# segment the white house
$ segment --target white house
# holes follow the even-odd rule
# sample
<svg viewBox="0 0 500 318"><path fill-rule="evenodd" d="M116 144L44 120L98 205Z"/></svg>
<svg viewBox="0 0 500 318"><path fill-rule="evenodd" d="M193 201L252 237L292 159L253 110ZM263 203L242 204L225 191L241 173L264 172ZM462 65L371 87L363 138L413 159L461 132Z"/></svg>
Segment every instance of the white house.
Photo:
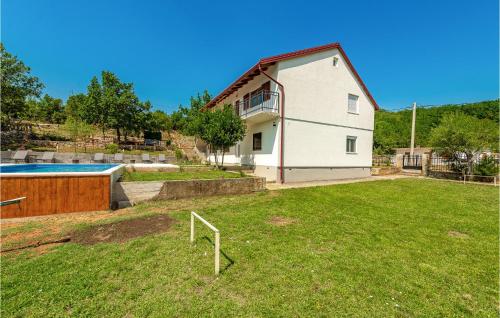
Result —
<svg viewBox="0 0 500 318"><path fill-rule="evenodd" d="M374 122L374 113L378 106L338 42L326 45L270 57L262 59L230 85L204 107L208 108L219 107L225 104L234 105L236 111L247 123L247 132L245 138L225 154L225 163L249 166L253 167L256 175L263 176L269 181L288 182L341 179L366 177L370 175Z"/></svg>

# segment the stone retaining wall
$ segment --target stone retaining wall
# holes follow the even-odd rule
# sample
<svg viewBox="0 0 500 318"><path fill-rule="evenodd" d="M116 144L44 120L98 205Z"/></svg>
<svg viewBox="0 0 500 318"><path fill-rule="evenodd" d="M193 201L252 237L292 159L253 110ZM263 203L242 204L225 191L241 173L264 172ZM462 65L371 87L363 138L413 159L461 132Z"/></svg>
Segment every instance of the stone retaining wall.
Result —
<svg viewBox="0 0 500 318"><path fill-rule="evenodd" d="M81 153L59 152L55 152L54 158L56 163L72 163L73 159L78 159L80 163L90 163L94 157L94 153ZM124 163L129 163L134 160L137 163L141 163L142 161L141 155L134 155L124 154ZM28 162L36 162L36 158L42 156L43 152L30 151L28 155ZM7 162L13 155L16 151L1 151L1 157L2 161ZM111 162L114 156L115 155L109 154L105 154L104 157L106 162ZM166 163L176 163L176 157L166 157ZM155 155L150 155L151 159L156 163L157 156ZM147 154L147 151L143 152Z"/></svg>
<svg viewBox="0 0 500 318"><path fill-rule="evenodd" d="M371 169L371 174L374 175L386 175L397 174L401 172L401 169L396 167L374 167L372 168Z"/></svg>
<svg viewBox="0 0 500 318"><path fill-rule="evenodd" d="M248 177L246 178L222 179L194 180L179 180L165 181L156 199L175 199L218 195L239 194L250 193L265 190L265 178L253 177Z"/></svg>

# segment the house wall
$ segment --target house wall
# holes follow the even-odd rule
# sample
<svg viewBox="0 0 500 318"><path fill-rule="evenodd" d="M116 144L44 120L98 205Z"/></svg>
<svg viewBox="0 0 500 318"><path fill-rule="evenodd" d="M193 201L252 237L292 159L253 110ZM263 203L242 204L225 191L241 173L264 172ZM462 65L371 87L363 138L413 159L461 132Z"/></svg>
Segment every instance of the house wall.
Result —
<svg viewBox="0 0 500 318"><path fill-rule="evenodd" d="M374 118L375 110L368 97L338 50L335 49L279 62L266 72L284 85L286 97L285 106L285 116L284 173L286 182L314 180L324 180L366 177L370 175L372 155ZM280 118L247 127L247 135L241 143L241 159L235 156L235 147L231 148L225 159L226 164L254 165L256 175L265 176L270 181L276 180L279 172L280 130ZM217 105L228 103L234 104L237 99L242 99L245 94L254 90L269 79L261 75ZM262 130L264 147L261 152L252 152L252 134ZM357 153L346 153L346 136L357 136ZM358 95L358 113L348 113L348 94ZM271 81L271 90L278 91L278 87ZM338 66L333 66L333 57L338 57Z"/></svg>
<svg viewBox="0 0 500 318"><path fill-rule="evenodd" d="M322 180L369 176L371 164L374 120L374 107L337 49L289 60L278 63L278 80L284 85L286 94L285 111L285 140L284 151L285 181ZM354 154L346 153L346 136L357 136L357 150ZM348 112L348 94L358 95L358 113L354 114ZM333 56L338 58L338 65L333 67Z"/></svg>
<svg viewBox="0 0 500 318"><path fill-rule="evenodd" d="M247 166L254 168L257 175L264 177L269 181L276 181L279 152L279 117L274 120L270 120L258 123L251 123L247 122L247 128L245 137L240 143L240 156L236 157L236 146L230 148L229 152L225 153L224 162L225 165L231 165L235 164ZM262 74L257 76L243 87L226 98L216 105L216 107L221 107L225 104L230 104L234 105L237 100L242 100L244 95L257 89L263 84L270 80ZM258 151L253 151L253 133L262 132L262 150ZM276 78L276 67L274 66L270 68L265 72ZM271 81L271 91L278 91L277 85ZM211 154L208 159L214 163L215 157Z"/></svg>
<svg viewBox="0 0 500 318"><path fill-rule="evenodd" d="M266 177L267 181L276 181L279 152L279 117L274 121L267 121L251 125L247 125L246 135L240 143L240 151L241 155L237 158L236 153L236 146L230 148L229 152L225 153L224 160L224 165L231 165L235 164L247 166L254 168L257 175L264 177ZM262 150L258 151L253 151L253 134L262 132ZM213 163L215 160L214 156L210 154L210 159Z"/></svg>

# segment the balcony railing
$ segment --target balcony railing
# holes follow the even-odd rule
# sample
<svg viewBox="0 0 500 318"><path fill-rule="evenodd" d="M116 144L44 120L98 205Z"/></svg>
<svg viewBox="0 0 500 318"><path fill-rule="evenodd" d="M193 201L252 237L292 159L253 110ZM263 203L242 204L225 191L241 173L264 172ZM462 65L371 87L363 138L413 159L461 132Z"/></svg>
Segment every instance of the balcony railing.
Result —
<svg viewBox="0 0 500 318"><path fill-rule="evenodd" d="M253 94L248 98L239 101L235 106L235 111L243 118L247 118L251 116L260 112L273 113L279 114L279 93L270 91L260 91L260 92Z"/></svg>

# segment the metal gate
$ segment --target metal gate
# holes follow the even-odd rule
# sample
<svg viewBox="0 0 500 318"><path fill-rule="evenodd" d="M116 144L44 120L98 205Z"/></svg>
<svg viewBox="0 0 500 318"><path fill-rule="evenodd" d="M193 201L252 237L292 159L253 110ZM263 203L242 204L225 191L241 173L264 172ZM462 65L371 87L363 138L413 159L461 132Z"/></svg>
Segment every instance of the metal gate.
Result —
<svg viewBox="0 0 500 318"><path fill-rule="evenodd" d="M420 155L404 155L403 158L403 169L407 169L422 170L422 156Z"/></svg>

